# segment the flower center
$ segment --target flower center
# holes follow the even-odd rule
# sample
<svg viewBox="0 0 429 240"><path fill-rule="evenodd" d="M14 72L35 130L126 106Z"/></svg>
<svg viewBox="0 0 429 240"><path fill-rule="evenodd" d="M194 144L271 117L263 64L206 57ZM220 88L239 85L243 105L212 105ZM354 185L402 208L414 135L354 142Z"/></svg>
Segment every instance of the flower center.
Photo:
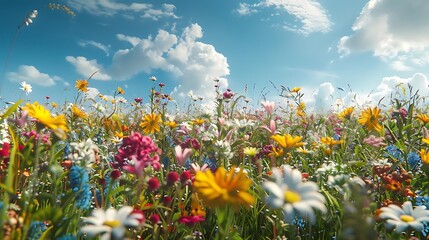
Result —
<svg viewBox="0 0 429 240"><path fill-rule="evenodd" d="M412 216L408 215L402 215L401 214L400 219L405 222L409 222L414 221L414 218Z"/></svg>
<svg viewBox="0 0 429 240"><path fill-rule="evenodd" d="M301 195L300 197L299 193L292 191L286 190L284 194L284 200L289 203L293 203L297 202L301 200Z"/></svg>
<svg viewBox="0 0 429 240"><path fill-rule="evenodd" d="M106 221L102 224L113 228L118 226L120 225L120 221L116 220L112 220L110 221Z"/></svg>

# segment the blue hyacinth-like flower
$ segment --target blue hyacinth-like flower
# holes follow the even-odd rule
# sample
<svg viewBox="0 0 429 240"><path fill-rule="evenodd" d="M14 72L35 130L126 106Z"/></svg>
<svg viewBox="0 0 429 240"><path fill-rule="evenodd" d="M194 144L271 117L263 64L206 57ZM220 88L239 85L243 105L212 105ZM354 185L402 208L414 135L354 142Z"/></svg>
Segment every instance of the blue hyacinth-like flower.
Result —
<svg viewBox="0 0 429 240"><path fill-rule="evenodd" d="M421 159L419 155L415 152L410 152L407 156L407 161L411 169L413 169L421 163Z"/></svg>
<svg viewBox="0 0 429 240"><path fill-rule="evenodd" d="M384 156L389 157L390 157L400 161L403 161L403 157L401 156L401 152L398 147L395 147L397 146L391 144L386 147L387 154Z"/></svg>
<svg viewBox="0 0 429 240"><path fill-rule="evenodd" d="M57 240L76 240L77 238L77 237L71 234L68 234L64 235L56 239Z"/></svg>
<svg viewBox="0 0 429 240"><path fill-rule="evenodd" d="M77 194L76 199L76 206L80 209L88 209L90 205L90 202L92 194L90 190L89 180L89 176L87 171L83 168L79 166L72 166L70 170L70 184L73 192Z"/></svg>
<svg viewBox="0 0 429 240"><path fill-rule="evenodd" d="M416 206L425 206L427 210L428 208L429 210L429 197L427 196L417 196L416 199ZM425 237L429 236L429 223L427 222L425 222L424 225L423 230L421 231L424 237Z"/></svg>
<svg viewBox="0 0 429 240"><path fill-rule="evenodd" d="M216 163L217 161L214 155L215 154L210 154L208 157L204 158L202 164L207 164L209 169L213 172L215 172L218 167Z"/></svg>
<svg viewBox="0 0 429 240"><path fill-rule="evenodd" d="M30 223L30 227L27 238L26 239L32 240L36 240L40 239L43 233L47 228L44 222L38 221L34 221Z"/></svg>

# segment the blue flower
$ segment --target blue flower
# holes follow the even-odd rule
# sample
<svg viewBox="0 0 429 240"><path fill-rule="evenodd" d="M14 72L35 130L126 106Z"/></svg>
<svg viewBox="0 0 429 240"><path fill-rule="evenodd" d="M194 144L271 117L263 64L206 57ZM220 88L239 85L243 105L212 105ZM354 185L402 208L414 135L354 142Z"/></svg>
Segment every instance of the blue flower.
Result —
<svg viewBox="0 0 429 240"><path fill-rule="evenodd" d="M27 238L25 239L32 240L36 240L40 239L43 233L47 228L44 222L38 221L33 221L30 223L30 227Z"/></svg>
<svg viewBox="0 0 429 240"><path fill-rule="evenodd" d="M88 209L90 205L90 201L92 194L90 190L89 180L89 176L87 171L83 167L77 166L72 166L70 170L70 184L73 192L77 194L76 199L76 206L80 209Z"/></svg>
<svg viewBox="0 0 429 240"><path fill-rule="evenodd" d="M429 210L429 197L427 196L417 196L416 199L416 206L425 206L427 210L428 208ZM429 223L426 222L422 225L424 225L423 230L420 232L424 235L423 236L427 237L429 234Z"/></svg>
<svg viewBox="0 0 429 240"><path fill-rule="evenodd" d="M403 159L401 155L401 152L398 147L395 147L397 146L391 144L386 147L387 155L384 156L389 157L390 157L400 161L403 161Z"/></svg>
<svg viewBox="0 0 429 240"><path fill-rule="evenodd" d="M421 160L420 155L415 152L410 152L407 157L407 161L411 169L413 169L420 164Z"/></svg>

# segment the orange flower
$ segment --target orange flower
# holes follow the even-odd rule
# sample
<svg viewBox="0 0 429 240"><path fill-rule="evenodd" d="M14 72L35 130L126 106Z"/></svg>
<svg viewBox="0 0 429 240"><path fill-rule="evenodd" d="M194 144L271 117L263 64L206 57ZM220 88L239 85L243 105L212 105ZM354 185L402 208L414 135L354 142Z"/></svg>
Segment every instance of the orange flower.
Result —
<svg viewBox="0 0 429 240"><path fill-rule="evenodd" d="M284 149L289 150L295 147L300 147L304 145L306 143L302 142L301 143L302 137L298 136L293 136L289 134L279 135L277 134L270 137L275 141L280 144L279 145L283 147Z"/></svg>
<svg viewBox="0 0 429 240"><path fill-rule="evenodd" d="M379 118L381 118L380 112L381 114L381 109L375 107L373 108L368 108L363 111L362 111L361 115L358 120L359 124L363 125L364 126L369 130L376 130L377 132L381 132L382 128L382 127L379 122Z"/></svg>

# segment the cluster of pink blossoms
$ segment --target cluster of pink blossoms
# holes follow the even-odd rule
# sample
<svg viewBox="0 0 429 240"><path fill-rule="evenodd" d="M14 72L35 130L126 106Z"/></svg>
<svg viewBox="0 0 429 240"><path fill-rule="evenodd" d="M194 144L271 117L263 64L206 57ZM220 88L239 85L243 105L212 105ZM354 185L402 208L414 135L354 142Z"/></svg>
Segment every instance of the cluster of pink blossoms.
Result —
<svg viewBox="0 0 429 240"><path fill-rule="evenodd" d="M159 161L160 159L161 149L158 148L149 136L144 136L137 132L133 132L127 137L123 138L122 144L118 150L118 152L115 156L113 166L115 168L121 168L131 173L135 174L139 176L143 173L143 169L149 166L153 166L154 170L159 170L161 166Z"/></svg>

